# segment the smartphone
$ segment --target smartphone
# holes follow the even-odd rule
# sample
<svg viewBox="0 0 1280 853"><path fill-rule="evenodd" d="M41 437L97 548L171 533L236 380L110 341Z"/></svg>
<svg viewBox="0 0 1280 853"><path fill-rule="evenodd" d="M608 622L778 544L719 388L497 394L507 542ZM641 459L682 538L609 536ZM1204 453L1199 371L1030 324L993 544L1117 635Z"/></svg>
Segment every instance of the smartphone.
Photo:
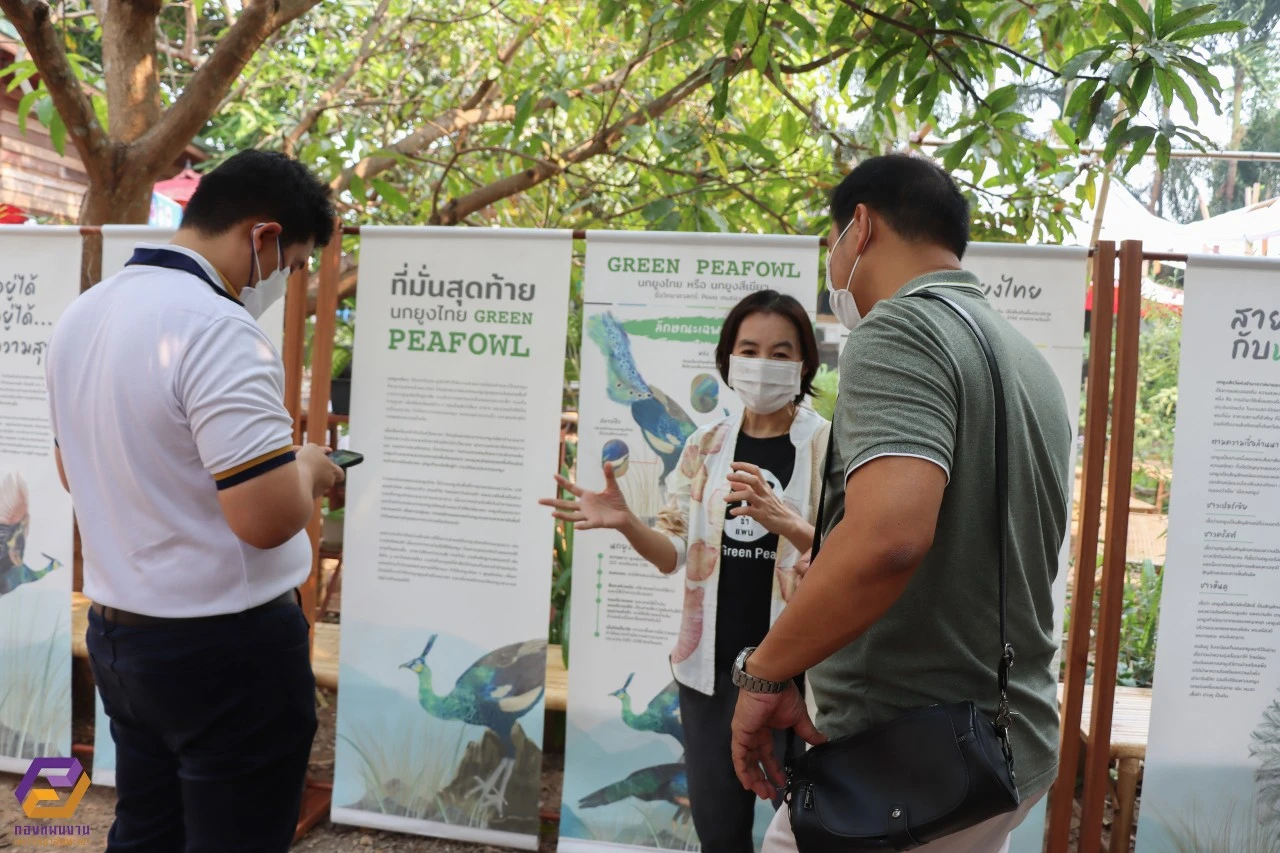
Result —
<svg viewBox="0 0 1280 853"><path fill-rule="evenodd" d="M363 454L348 450L337 450L329 454L329 459L336 465L345 470L360 464L364 459Z"/></svg>

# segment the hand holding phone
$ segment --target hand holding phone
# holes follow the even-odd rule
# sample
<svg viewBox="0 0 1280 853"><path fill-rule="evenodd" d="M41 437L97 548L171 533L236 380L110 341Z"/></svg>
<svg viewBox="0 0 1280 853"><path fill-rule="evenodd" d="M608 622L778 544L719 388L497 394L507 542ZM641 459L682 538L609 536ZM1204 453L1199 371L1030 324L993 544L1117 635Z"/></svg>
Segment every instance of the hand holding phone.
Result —
<svg viewBox="0 0 1280 853"><path fill-rule="evenodd" d="M329 456L330 461L345 471L350 468L359 464L364 461L363 454L349 450L341 449L331 452Z"/></svg>

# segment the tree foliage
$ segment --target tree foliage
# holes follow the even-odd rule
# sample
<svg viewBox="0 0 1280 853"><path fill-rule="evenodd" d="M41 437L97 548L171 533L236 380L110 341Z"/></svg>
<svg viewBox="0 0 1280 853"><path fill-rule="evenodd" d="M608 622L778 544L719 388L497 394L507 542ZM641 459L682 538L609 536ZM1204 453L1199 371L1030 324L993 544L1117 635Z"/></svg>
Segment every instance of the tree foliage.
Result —
<svg viewBox="0 0 1280 853"><path fill-rule="evenodd" d="M779 231L820 228L825 192L847 164L866 154L907 147L934 133L948 142L937 152L974 198L979 236L996 239L1059 238L1066 234L1067 215L1092 196L1101 161L1079 151L1092 138L1132 166L1150 149L1165 160L1171 147L1203 143L1195 128L1159 120L1150 107L1179 98L1195 118L1198 88L1216 105L1219 87L1209 67L1208 41L1240 25L1210 18L1212 5L1174 11L1172 0L1154 0L1148 12L1135 0L1117 3L920 0L907 3L812 0L687 0L676 2L494 0L488 5L441 0L367 0L319 5L269 38L225 97L209 97L201 138L217 151L261 144L293 151L329 176L351 219L380 222ZM64 64L86 83L105 91L92 114L63 124L130 127L142 106L116 79L131 71L109 61L114 28L101 26L125 0L62 3L56 16L42 0L0 0L31 48L32 60L14 67L15 79L41 80L23 102L40 120L56 126L57 87L68 81L45 73ZM155 132L210 73L219 46L235 28L238 4L227 0L154 3L158 79ZM1123 105L1125 118L1113 125L1101 120ZM253 0L239 13L242 18L270 4ZM1050 109L1024 113L1028 99Z"/></svg>

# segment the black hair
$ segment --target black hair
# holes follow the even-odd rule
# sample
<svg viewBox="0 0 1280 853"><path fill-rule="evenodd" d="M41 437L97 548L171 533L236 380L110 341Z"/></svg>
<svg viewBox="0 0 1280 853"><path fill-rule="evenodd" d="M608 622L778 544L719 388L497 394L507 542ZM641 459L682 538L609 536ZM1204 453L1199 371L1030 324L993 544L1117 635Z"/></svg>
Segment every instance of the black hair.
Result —
<svg viewBox="0 0 1280 853"><path fill-rule="evenodd" d="M202 177L184 212L181 227L191 228L207 236L220 236L247 219L276 222L282 226L281 243L287 246L314 241L315 247L323 247L330 241L335 214L330 188L309 171L303 164L281 153L255 150L247 150L236 154Z"/></svg>
<svg viewBox="0 0 1280 853"><path fill-rule="evenodd" d="M857 205L864 204L879 214L893 231L907 241L932 243L951 249L959 259L963 257L969 240L969 204L954 181L939 165L925 158L906 154L892 154L865 159L839 183L831 194L831 215L837 231L842 231L852 219Z"/></svg>
<svg viewBox="0 0 1280 853"><path fill-rule="evenodd" d="M786 318L795 327L800 346L802 370L800 395L796 399L796 403L814 394L813 383L820 365L819 350L813 324L801 303L794 297L771 290L762 290L745 297L728 314L722 327L715 354L717 368L725 384L729 383L730 358L735 347L742 323L749 317L758 314L775 314Z"/></svg>

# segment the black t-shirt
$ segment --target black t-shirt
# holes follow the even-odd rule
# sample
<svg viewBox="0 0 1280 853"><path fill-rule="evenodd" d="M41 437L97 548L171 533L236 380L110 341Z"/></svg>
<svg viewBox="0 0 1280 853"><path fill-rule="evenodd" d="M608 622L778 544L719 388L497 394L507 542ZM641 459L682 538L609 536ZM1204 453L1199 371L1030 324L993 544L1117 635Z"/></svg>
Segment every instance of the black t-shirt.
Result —
<svg viewBox="0 0 1280 853"><path fill-rule="evenodd" d="M779 536L769 532L758 522L745 516L733 517L727 513L738 504L730 504L727 511L721 546L720 575L717 598L715 667L717 672L727 672L742 648L758 645L769 631L772 599L773 580ZM740 432L733 460L757 465L770 486L778 495L787 487L793 475L796 451L789 434L760 440Z"/></svg>

